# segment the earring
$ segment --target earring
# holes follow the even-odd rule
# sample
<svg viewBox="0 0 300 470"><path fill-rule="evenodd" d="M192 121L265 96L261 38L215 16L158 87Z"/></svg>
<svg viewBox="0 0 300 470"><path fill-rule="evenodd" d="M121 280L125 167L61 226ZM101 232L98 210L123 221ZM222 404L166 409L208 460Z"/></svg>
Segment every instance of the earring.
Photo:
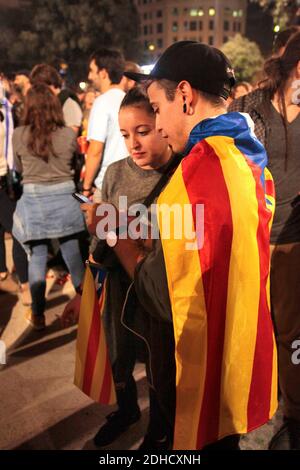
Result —
<svg viewBox="0 0 300 470"><path fill-rule="evenodd" d="M184 99L183 109L183 113L186 113L187 111L187 106L185 100L186 100L184 96L183 100Z"/></svg>
<svg viewBox="0 0 300 470"><path fill-rule="evenodd" d="M193 115L193 109L194 108L190 107L188 113L188 115Z"/></svg>

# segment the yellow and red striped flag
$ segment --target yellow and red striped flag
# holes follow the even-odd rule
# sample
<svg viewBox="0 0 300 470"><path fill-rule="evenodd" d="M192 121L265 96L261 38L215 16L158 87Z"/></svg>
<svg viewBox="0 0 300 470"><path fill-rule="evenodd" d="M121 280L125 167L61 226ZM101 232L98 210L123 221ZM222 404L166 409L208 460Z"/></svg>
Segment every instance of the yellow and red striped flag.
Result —
<svg viewBox="0 0 300 470"><path fill-rule="evenodd" d="M246 433L267 422L277 409L277 355L270 310L269 283L269 232L274 209L274 196L271 175L265 169L267 158L263 147L250 131L246 117L237 112L204 121L193 129L188 156L183 159L169 183L158 199L158 215L174 325L177 376L176 381L176 411L174 449L200 449L229 435ZM172 205L185 207L185 222L189 219L196 235L195 249L187 249L191 241L186 235L175 236L179 226L174 225L169 236L164 236L164 224ZM201 234L201 244L197 238L196 205L204 205L203 230Z"/></svg>
<svg viewBox="0 0 300 470"><path fill-rule="evenodd" d="M102 319L102 314L104 309L106 292L106 271L96 266L91 263L87 263L83 287L76 347L76 358L74 383L78 387L88 396L98 403L111 405L116 403L116 397L114 384Z"/></svg>

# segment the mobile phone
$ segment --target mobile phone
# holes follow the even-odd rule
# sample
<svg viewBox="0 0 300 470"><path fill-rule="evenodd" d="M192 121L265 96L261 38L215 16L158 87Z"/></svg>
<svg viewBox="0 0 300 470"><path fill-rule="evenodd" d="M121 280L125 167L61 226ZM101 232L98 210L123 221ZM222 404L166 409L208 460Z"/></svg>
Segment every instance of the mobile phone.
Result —
<svg viewBox="0 0 300 470"><path fill-rule="evenodd" d="M75 192L72 195L75 199L81 203L93 204L93 202L87 197L82 194Z"/></svg>

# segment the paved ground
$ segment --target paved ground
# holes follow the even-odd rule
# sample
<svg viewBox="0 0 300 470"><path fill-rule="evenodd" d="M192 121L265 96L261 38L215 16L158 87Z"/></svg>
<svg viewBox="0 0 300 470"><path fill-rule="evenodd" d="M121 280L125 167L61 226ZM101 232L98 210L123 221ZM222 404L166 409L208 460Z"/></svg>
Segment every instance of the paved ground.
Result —
<svg viewBox="0 0 300 470"><path fill-rule="evenodd" d="M0 367L0 404L0 449L94 449L92 438L107 414L115 408L96 405L73 385L74 355L76 328L62 329L58 319L66 302L73 294L72 286L67 282L64 286L55 285L55 277L48 280L47 329L42 333L33 332L27 325L24 319L24 308L16 296L0 294L0 334L7 347L7 364ZM106 448L122 450L136 448L142 439L147 426L147 388L143 365L138 363L135 374L138 384L141 408L143 412L141 421L135 425L114 444ZM277 417L261 428L243 438L241 446L245 449L266 449L274 430L279 427L281 421L280 412Z"/></svg>

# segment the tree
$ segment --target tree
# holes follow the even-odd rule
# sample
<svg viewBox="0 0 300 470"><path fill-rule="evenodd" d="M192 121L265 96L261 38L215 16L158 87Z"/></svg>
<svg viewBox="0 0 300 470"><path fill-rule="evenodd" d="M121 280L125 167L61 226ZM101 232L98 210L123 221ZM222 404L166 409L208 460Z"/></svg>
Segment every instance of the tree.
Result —
<svg viewBox="0 0 300 470"><path fill-rule="evenodd" d="M293 23L295 19L297 14L299 15L299 0L250 0L260 4L264 9L269 11L273 17L274 25L279 26L281 30Z"/></svg>
<svg viewBox="0 0 300 470"><path fill-rule="evenodd" d="M139 18L133 0L126 1L122 0L33 0L32 5L33 17L30 31L21 31L15 43L11 45L9 53L11 60L22 60L25 56L30 64L42 61L52 63L58 59L63 59L69 63L85 66L88 57L94 50L102 46L108 46L117 47L122 50L127 58L137 59L139 51L138 38Z"/></svg>
<svg viewBox="0 0 300 470"><path fill-rule="evenodd" d="M253 78L261 69L264 61L258 45L254 42L248 40L247 38L243 37L239 34L237 34L225 44L223 45L222 50L229 59L234 69L236 77L238 81L247 81L251 82Z"/></svg>

